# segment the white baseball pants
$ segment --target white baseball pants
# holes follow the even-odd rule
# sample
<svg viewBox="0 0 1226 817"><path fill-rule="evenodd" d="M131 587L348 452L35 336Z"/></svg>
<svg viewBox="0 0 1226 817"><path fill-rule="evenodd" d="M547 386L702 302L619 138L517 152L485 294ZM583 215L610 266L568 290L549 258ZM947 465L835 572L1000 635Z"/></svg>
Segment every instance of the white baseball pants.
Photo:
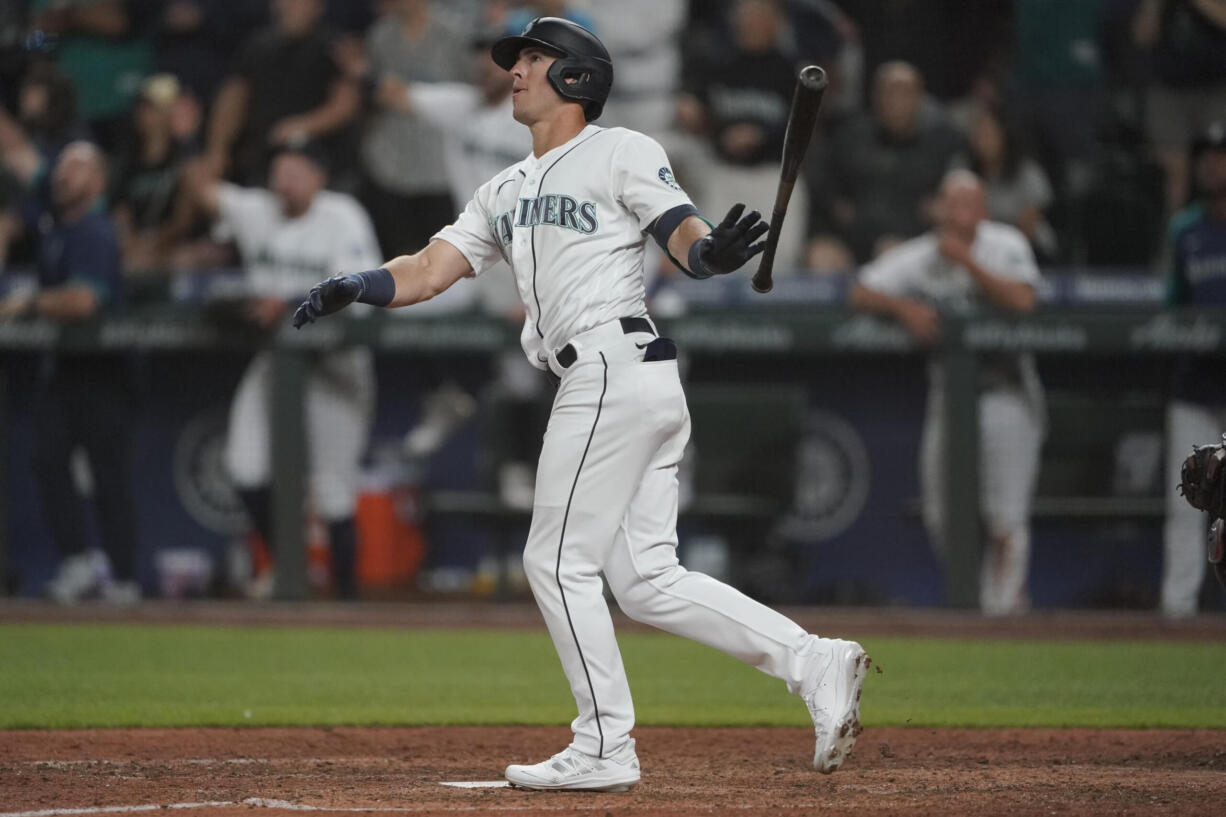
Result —
<svg viewBox="0 0 1226 817"><path fill-rule="evenodd" d="M1030 397L1020 388L999 388L983 392L978 399L979 435L979 507L988 539L981 554L979 595L981 611L992 616L1025 612L1029 605L1027 586L1030 558L1030 513L1037 477L1044 426ZM920 455L920 482L924 522L932 544L943 556L947 549L943 498L947 490L944 476L945 462L944 407L940 389L931 388L922 436Z"/></svg>
<svg viewBox="0 0 1226 817"><path fill-rule="evenodd" d="M553 354L549 366L561 379L539 460L533 516L524 556L525 570L577 702L572 748L589 755L609 758L623 746L635 722L632 699L603 591L602 573L622 610L631 618L719 649L785 681L792 692L799 692L808 634L792 621L717 580L682 568L677 558L678 465L689 436L690 420L675 360L645 361L643 348L654 337L645 331L626 334L615 320L573 338L576 361L564 369Z"/></svg>
<svg viewBox="0 0 1226 817"><path fill-rule="evenodd" d="M333 521L353 516L356 506L360 458L366 447L372 417L375 386L373 358L368 348L356 347L329 352L310 363L304 388L305 424L310 493L315 509L324 520ZM268 486L272 477L270 416L272 377L272 353L260 351L250 363L241 380L231 404L224 460L232 478L240 490Z"/></svg>

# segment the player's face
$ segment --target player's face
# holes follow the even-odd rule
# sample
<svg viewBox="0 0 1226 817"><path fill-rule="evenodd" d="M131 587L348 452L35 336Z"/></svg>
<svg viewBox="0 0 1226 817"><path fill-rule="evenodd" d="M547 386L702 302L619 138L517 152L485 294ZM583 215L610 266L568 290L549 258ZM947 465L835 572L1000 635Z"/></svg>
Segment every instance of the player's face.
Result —
<svg viewBox="0 0 1226 817"><path fill-rule="evenodd" d="M526 125L531 125L546 118L563 104L563 99L553 88L548 79L547 73L550 66L557 58L554 54L541 48L530 47L522 50L517 61L510 70L512 85L513 114L516 121Z"/></svg>
<svg viewBox="0 0 1226 817"><path fill-rule="evenodd" d="M291 217L300 216L308 210L316 194L323 188L325 180L323 172L315 164L305 157L294 154L283 154L276 158L270 170L269 188L280 198L284 212Z"/></svg>
<svg viewBox="0 0 1226 817"><path fill-rule="evenodd" d="M874 91L874 106L877 119L888 131L898 134L905 134L910 132L917 118L922 97L922 88L916 76L906 69L897 68L887 71L878 78Z"/></svg>
<svg viewBox="0 0 1226 817"><path fill-rule="evenodd" d="M85 143L72 143L62 151L53 171L51 192L54 203L62 211L90 203L101 193L104 181L104 175L97 149Z"/></svg>
<svg viewBox="0 0 1226 817"><path fill-rule="evenodd" d="M969 237L974 235L977 226L986 216L986 199L982 186L954 180L943 187L938 201L937 212L938 223L940 227Z"/></svg>

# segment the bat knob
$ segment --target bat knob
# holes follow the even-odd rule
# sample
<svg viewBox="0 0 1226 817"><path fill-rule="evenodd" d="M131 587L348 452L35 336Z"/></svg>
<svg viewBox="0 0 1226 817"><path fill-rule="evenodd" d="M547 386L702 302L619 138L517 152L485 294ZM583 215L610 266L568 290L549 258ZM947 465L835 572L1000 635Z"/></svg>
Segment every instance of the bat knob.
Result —
<svg viewBox="0 0 1226 817"><path fill-rule="evenodd" d="M816 65L809 65L802 69L799 75L799 81L810 89L815 91L827 88L829 81L827 73L820 67Z"/></svg>

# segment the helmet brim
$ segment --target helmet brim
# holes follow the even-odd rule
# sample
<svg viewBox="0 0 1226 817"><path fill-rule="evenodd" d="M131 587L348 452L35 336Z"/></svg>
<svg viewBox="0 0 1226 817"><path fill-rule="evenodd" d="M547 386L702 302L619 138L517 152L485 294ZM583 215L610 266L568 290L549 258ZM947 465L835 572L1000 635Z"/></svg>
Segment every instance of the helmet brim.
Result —
<svg viewBox="0 0 1226 817"><path fill-rule="evenodd" d="M491 48L491 56L494 62L503 69L509 71L518 60L521 51L529 47L537 47L554 54L569 56L555 45L540 39L521 35L511 35L502 38L495 42Z"/></svg>

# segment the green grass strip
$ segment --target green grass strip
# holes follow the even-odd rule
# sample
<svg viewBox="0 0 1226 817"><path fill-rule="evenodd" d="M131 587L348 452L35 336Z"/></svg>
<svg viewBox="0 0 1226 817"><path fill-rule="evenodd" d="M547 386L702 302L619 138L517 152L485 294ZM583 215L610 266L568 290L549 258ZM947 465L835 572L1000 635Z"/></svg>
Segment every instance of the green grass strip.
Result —
<svg viewBox="0 0 1226 817"><path fill-rule="evenodd" d="M566 724L574 716L573 703L547 634L521 631L412 631L345 629L222 628L91 624L87 625L0 625L0 728L285 725ZM1226 676L1226 644L998 641L881 638L864 643L885 674L870 673L861 710L866 725L957 726L1226 727L1218 680ZM619 636L641 725L808 725L805 707L779 682L709 648L663 634L630 633Z"/></svg>

